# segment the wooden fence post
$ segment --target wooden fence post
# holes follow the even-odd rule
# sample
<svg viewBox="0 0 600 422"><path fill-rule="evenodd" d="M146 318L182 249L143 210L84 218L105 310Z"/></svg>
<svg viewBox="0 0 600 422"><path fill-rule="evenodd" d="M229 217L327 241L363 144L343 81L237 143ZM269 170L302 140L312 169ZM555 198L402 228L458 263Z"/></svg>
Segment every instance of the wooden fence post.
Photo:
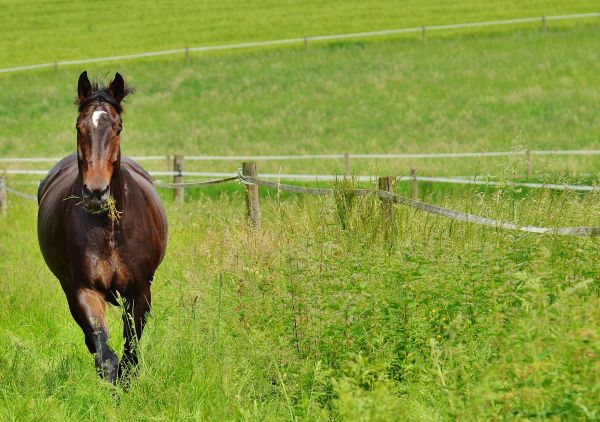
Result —
<svg viewBox="0 0 600 422"><path fill-rule="evenodd" d="M183 178L182 174L184 166L184 156L180 154L174 155L173 167L173 171L179 173L174 176L173 181L175 183L183 183ZM176 203L184 203L184 188L178 187L173 190L174 194L173 198Z"/></svg>
<svg viewBox="0 0 600 422"><path fill-rule="evenodd" d="M526 150L527 166L527 177L530 178L532 177L533 173L532 161L531 150L529 149Z"/></svg>
<svg viewBox="0 0 600 422"><path fill-rule="evenodd" d="M252 184L245 184L245 194L247 209L247 215L250 223L255 229L260 229L260 210L258 190L258 185ZM242 166L242 175L253 178L257 178L256 162L244 162Z"/></svg>
<svg viewBox="0 0 600 422"><path fill-rule="evenodd" d="M306 37L304 37L304 49L307 50L308 48L308 38Z"/></svg>
<svg viewBox="0 0 600 422"><path fill-rule="evenodd" d="M187 47L185 47L184 60L185 64L189 64L190 59L189 58L189 48Z"/></svg>
<svg viewBox="0 0 600 422"><path fill-rule="evenodd" d="M547 32L547 21L545 16L542 16L542 21L543 31L546 32Z"/></svg>
<svg viewBox="0 0 600 422"><path fill-rule="evenodd" d="M6 183L6 179L4 176L0 176L0 215L6 215L7 211L7 198Z"/></svg>
<svg viewBox="0 0 600 422"><path fill-rule="evenodd" d="M417 172L415 167L411 167L410 173L411 179L410 184L411 198L415 201L418 197L418 189Z"/></svg>
<svg viewBox="0 0 600 422"><path fill-rule="evenodd" d="M386 231L386 238L389 238L392 232L393 222L394 212L393 214L394 205L393 200L389 198L381 198L382 202L383 210L384 215L385 213ZM393 193L395 185L396 179L395 177L387 176L379 177L378 182L378 190Z"/></svg>
<svg viewBox="0 0 600 422"><path fill-rule="evenodd" d="M350 176L351 170L351 158L349 153L345 153L344 155L345 167L345 176L348 177Z"/></svg>
<svg viewBox="0 0 600 422"><path fill-rule="evenodd" d="M421 33L422 37L422 41L426 41L427 37L426 32L426 26L422 26L422 30Z"/></svg>

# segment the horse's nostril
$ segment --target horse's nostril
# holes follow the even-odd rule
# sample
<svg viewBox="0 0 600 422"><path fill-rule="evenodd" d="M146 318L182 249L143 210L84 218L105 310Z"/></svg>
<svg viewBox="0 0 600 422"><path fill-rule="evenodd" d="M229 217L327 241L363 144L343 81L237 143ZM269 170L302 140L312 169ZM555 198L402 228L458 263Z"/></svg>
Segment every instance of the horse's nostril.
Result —
<svg viewBox="0 0 600 422"><path fill-rule="evenodd" d="M109 184L98 188L94 188L90 189L87 185L83 185L82 192L83 199L87 201L102 202L107 200L109 193L110 189Z"/></svg>
<svg viewBox="0 0 600 422"><path fill-rule="evenodd" d="M99 196L100 200L104 201L104 200L108 199L109 191L109 186L108 186L103 190L102 191Z"/></svg>
<svg viewBox="0 0 600 422"><path fill-rule="evenodd" d="M91 191L87 186L88 185L83 185L82 194L83 197L86 198L86 199L91 197L92 196L92 192Z"/></svg>

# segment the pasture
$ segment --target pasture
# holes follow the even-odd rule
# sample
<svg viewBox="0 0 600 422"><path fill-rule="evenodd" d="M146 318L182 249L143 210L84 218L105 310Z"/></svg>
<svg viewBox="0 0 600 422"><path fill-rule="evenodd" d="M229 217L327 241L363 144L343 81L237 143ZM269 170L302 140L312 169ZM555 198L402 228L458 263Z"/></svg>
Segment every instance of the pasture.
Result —
<svg viewBox="0 0 600 422"><path fill-rule="evenodd" d="M582 24L573 29L555 28L544 34L537 29L513 33L455 37L448 39L372 42L333 43L304 50L264 51L214 57L195 56L187 66L180 58L87 66L90 75L105 75L113 69L121 71L138 91L126 103L123 148L128 155L203 154L211 155L401 152L507 151L516 148L549 149L593 149L599 147L597 105L600 101L600 93L594 89L600 69L597 45L598 23ZM4 156L55 156L72 152L74 119L72 102L79 66L29 73L3 75L3 95L0 99L0 153ZM505 162L494 160L434 160L416 162L354 162L355 172L405 174L413 163L423 175L498 174ZM344 168L342 161L286 162L260 166L263 172L304 173L314 172L331 173ZM552 159L554 172L595 172L599 160L566 157ZM202 170L233 171L229 163L202 163ZM537 170L545 169L543 158L536 165Z"/></svg>
<svg viewBox="0 0 600 422"><path fill-rule="evenodd" d="M0 216L0 420L399 420L600 419L600 245L597 239L540 235L478 227L396 206L391 237L387 235L380 201L374 197L348 198L346 184L337 184L338 195L318 198L261 190L262 230L254 231L246 223L243 186L236 183L188 191L185 204L173 203L170 191L161 191L170 223L169 249L153 283L153 310L140 345L140 372L132 385L113 388L98 377L80 331L72 319L59 284L45 266L36 241L36 205L10 195L8 216ZM92 76L120 71L138 90L125 106L122 147L124 155L201 154L268 154L475 151L538 149L596 149L600 146L598 20L550 27L445 34L423 42L415 37L311 45L307 51L300 48L191 56L190 64L177 57L86 66ZM225 3L204 17L206 31L190 31L197 21L180 20L170 35L135 37L149 30L129 21L127 41L111 34L120 53L173 47L173 43L203 43L274 38L320 32L339 32L421 24L421 16L436 16L436 23L541 14L593 11L594 3L537 1L524 9L515 2L472 3L455 8L433 1L416 13L408 2L397 8L376 4L370 13L351 2L341 9L330 3L307 3L300 18L293 3L284 3L277 25L262 25L260 7ZM58 156L75 151L75 98L79 66L0 76L0 156ZM600 194L518 189L507 184L495 189L423 184L420 198L446 207L525 225L557 226L600 226ZM404 174L415 164L423 175L492 175L502 182L525 177L526 169L522 153L510 157L480 160L354 161L355 174ZM92 55L77 41L64 46L50 37L74 37L83 28L77 25L49 33L41 26L31 39L49 38L49 49L23 49L5 37L0 62L4 66ZM536 158L534 180L596 183L599 157ZM342 161L260 163L259 172L340 173ZM31 6L14 2L1 31L16 34L29 23L14 18ZM120 310L109 308L112 347L122 350ZM185 163L189 170L233 171L239 163ZM8 185L33 194L32 178L10 176ZM114 52L95 38L94 57ZM148 6L146 23L158 19L160 10ZM193 15L182 5L173 16ZM232 26L219 21L225 16L239 23ZM44 164L17 165L21 168L46 168ZM84 13L109 13L93 7ZM164 162L148 166L163 171Z"/></svg>
<svg viewBox="0 0 600 422"><path fill-rule="evenodd" d="M355 0L345 1L308 1L301 4L288 0L276 4L257 1L224 0L218 3L173 1L168 3L140 3L133 0L106 0L100 4L72 3L53 3L37 0L24 3L16 0L4 0L3 7L5 12L0 17L3 36L0 40L0 68L20 65L114 55L116 51L123 54L188 47L330 34L358 32L417 26L534 16L597 12L597 3L589 0L572 0L567 3L556 0L532 0L525 5L516 0L480 2L470 0L450 5L441 0L373 1L367 3Z"/></svg>
<svg viewBox="0 0 600 422"><path fill-rule="evenodd" d="M141 345L141 369L138 379L115 401L110 387L96 376L80 332L71 319L60 287L42 263L35 236L35 206L13 199L9 217L1 219L2 251L0 381L3 387L1 410L3 420L208 419L298 419L429 420L560 417L598 418L599 284L597 240L521 234L466 225L398 208L393 244L384 241L378 200L358 199L351 208L335 199L278 199L263 200L263 232L252 234L244 220L242 195L232 193L224 195L202 195L199 200L179 206L168 204L171 227L170 251L153 284L154 308ZM478 197L468 194L447 197L443 204L497 217L553 225L599 225L598 195L538 194L516 202L510 192L493 192ZM113 308L109 314L115 349L120 350L118 310Z"/></svg>

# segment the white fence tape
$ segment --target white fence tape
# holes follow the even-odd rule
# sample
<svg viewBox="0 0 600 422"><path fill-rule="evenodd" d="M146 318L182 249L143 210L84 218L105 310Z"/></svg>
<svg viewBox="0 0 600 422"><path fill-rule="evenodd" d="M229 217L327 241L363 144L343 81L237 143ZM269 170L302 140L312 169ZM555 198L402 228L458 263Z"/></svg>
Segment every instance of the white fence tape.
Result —
<svg viewBox="0 0 600 422"><path fill-rule="evenodd" d="M32 195L15 190L8 187L5 188L7 192L12 194L18 197L29 200L33 201L37 201L37 197L34 195Z"/></svg>
<svg viewBox="0 0 600 422"><path fill-rule="evenodd" d="M517 230L531 233L544 234L551 234L565 236L592 237L600 237L600 227L552 227L524 226L511 222L503 221L445 208L404 197L390 192L379 190L357 189L347 192L357 196L365 196L371 194L377 194L380 198L417 209L429 213L469 223L481 225L500 229ZM318 195L331 195L335 194L335 189L319 188L308 188L299 186L276 183L262 179L246 176L240 174L239 176L243 183L256 185L271 189L305 194Z"/></svg>
<svg viewBox="0 0 600 422"><path fill-rule="evenodd" d="M63 157L40 157L42 158L34 157L0 157L0 163L39 163L56 162L60 161ZM161 156L138 156L128 157L136 161L151 161L166 160L166 154Z"/></svg>
<svg viewBox="0 0 600 422"><path fill-rule="evenodd" d="M600 187L588 185L559 184L543 183L515 182L500 182L484 180L469 180L462 178L430 177L419 176L415 178L417 181L446 183L455 184L478 185L499 186L524 187L531 188L541 188L559 190L590 191L600 190ZM404 180L408 180L411 178L406 176L401 179Z"/></svg>
<svg viewBox="0 0 600 422"><path fill-rule="evenodd" d="M337 159L344 158L345 154L307 154L305 155L257 155L235 156L184 156L186 161L274 161L295 160L318 159Z"/></svg>
<svg viewBox="0 0 600 422"><path fill-rule="evenodd" d="M542 23L550 21L588 19L588 18L600 17L600 12L565 15L561 15L541 17L533 17L465 23L427 26L366 32L312 36L266 41L248 42L242 43L174 49L114 56L83 59L57 61L50 63L34 64L0 69L0 73L4 73L31 70L59 66L134 59L179 54L184 54L188 52L201 52L285 45L319 41L340 40L354 38L364 38L420 32L424 30L433 31L509 25L538 22Z"/></svg>
<svg viewBox="0 0 600 422"><path fill-rule="evenodd" d="M463 176L454 178L450 177L439 177L417 176L415 181L438 183L443 183L469 185L519 187L578 191L582 192L599 191L600 187L589 185L561 184L549 183L513 182L497 182L499 181L469 179ZM343 175L296 174L277 174L261 173L260 177L264 179L316 182L330 182L344 179ZM210 177L226 178L236 176L236 172L197 172L155 171L149 171L150 175L155 176ZM49 172L45 170L6 170L5 174L22 175L45 175ZM377 176L351 176L351 179L357 182L373 182L377 180ZM396 181L408 181L413 180L412 176L398 176Z"/></svg>

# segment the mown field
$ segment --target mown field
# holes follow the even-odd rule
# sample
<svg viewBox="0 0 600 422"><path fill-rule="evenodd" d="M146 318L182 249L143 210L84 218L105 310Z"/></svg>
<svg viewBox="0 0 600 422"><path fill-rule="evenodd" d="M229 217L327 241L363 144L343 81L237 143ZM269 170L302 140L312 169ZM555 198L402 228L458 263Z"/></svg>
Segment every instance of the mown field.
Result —
<svg viewBox="0 0 600 422"><path fill-rule="evenodd" d="M396 206L392 231L387 233L380 201L374 198L348 198L342 185L334 197L317 198L261 191L262 229L254 232L246 223L243 186L237 183L187 191L185 204L173 204L170 191L161 191L171 224L169 250L153 284L153 311L141 343L140 373L128 389L111 387L97 376L80 331L70 315L60 286L45 266L36 242L36 204L9 195L9 215L0 217L0 420L384 420L600 420L600 244L597 239L544 236L474 226ZM193 56L187 65L181 57L87 65L88 74L105 76L120 71L138 90L127 102L121 146L125 155L208 154L267 154L477 151L515 150L515 156L500 159L353 162L354 174L404 174L415 164L422 175L492 175L502 182L525 177L524 149L596 149L600 147L600 58L597 46L600 23L594 20L553 25L544 33L536 26L435 35L422 42L417 36L311 45L307 51L297 48ZM415 25L525 16L596 11L594 2L461 2L343 3L269 3L172 4L165 15L165 5L83 4L6 2L0 21L0 66L205 44ZM0 156L60 156L74 151L76 110L73 103L80 66L0 76ZM525 225L550 226L600 226L600 194L518 189L507 184L499 189L420 184L420 198L442 206ZM600 159L593 157L535 157L535 180L596 183ZM343 162L299 162L259 163L259 172L341 172ZM122 350L120 310L109 308L112 347ZM187 170L234 171L240 163L186 163ZM8 186L34 194L34 178L10 176ZM46 168L47 164L14 164L8 168ZM163 171L164 161L147 165ZM408 186L400 184L396 191L406 195ZM170 31L160 29L166 18ZM54 19L69 25L52 26Z"/></svg>
<svg viewBox="0 0 600 422"><path fill-rule="evenodd" d="M196 46L268 40L306 36L369 31L429 25L524 17L598 12L597 2L589 0L574 0L567 2L555 0L532 0L525 4L516 0L480 2L471 0L450 4L441 0L375 1L364 2L353 0L342 2L332 0L296 2L288 0L276 2L227 0L216 2L189 2L181 1L139 3L134 0L106 0L101 3L33 0L28 2L3 0L0 26L3 35L0 39L0 68L29 64L108 56Z"/></svg>

